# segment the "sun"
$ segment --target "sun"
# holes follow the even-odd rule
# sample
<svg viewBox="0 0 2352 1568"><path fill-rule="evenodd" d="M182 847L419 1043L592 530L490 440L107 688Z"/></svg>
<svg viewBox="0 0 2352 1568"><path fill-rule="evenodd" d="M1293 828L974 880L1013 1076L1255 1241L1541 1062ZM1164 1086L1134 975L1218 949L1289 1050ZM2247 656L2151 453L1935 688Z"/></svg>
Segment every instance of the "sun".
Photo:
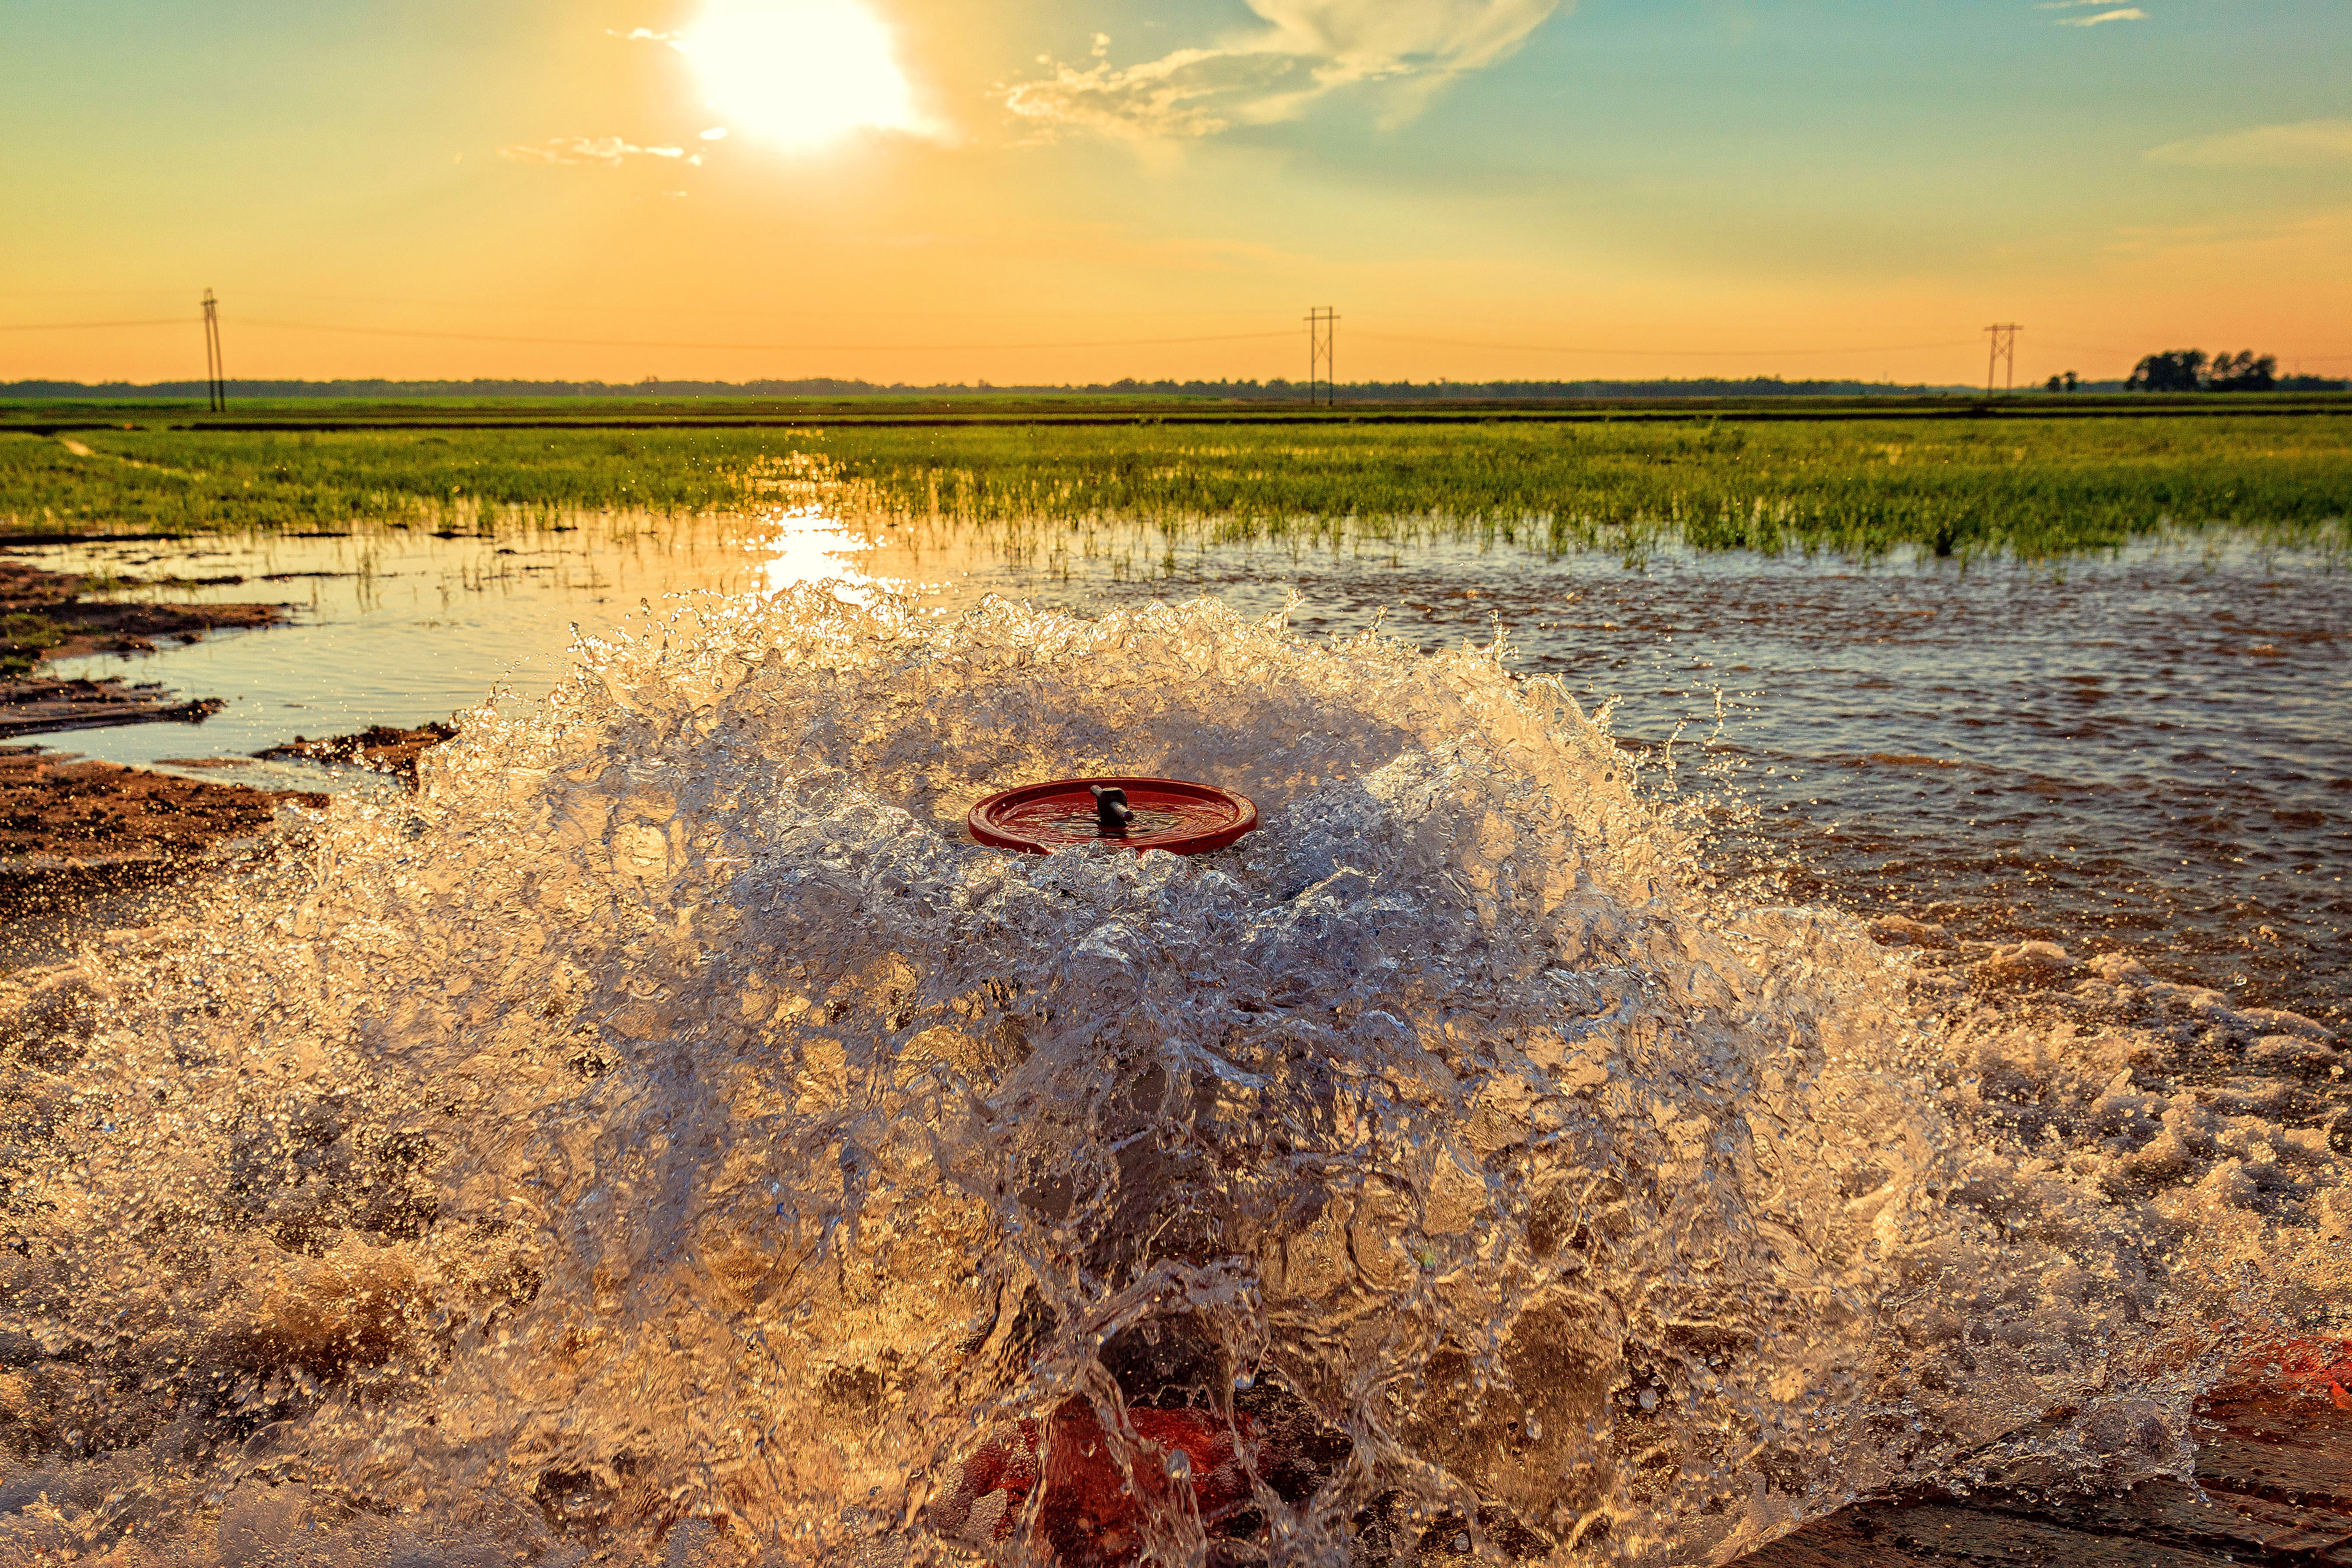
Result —
<svg viewBox="0 0 2352 1568"><path fill-rule="evenodd" d="M743 132L791 149L820 147L862 129L923 131L908 80L894 58L893 40L880 19L859 0L715 0L677 45L695 65L711 108Z"/></svg>

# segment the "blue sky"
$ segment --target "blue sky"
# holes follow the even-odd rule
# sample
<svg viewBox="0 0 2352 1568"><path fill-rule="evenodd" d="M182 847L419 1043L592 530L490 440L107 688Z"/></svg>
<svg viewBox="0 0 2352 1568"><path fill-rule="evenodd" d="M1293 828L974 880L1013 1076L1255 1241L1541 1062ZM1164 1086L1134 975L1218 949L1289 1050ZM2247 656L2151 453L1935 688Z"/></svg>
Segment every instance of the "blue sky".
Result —
<svg viewBox="0 0 2352 1568"><path fill-rule="evenodd" d="M2252 346L2338 374L2352 368L2352 8L2336 0L2147 0L2128 5L1903 0L1894 4L1464 0L593 0L33 4L0 5L0 163L15 216L0 239L0 375L181 374L184 332L82 323L176 315L206 285L226 300L245 374L853 375L914 380L1297 374L1291 332L1310 303L1340 308L1347 374L1395 376L1826 374L1956 381L1979 373L1985 321L2024 321L2019 370L2116 374L2150 348ZM849 76L842 7L869 15L918 113L896 118L845 103L837 135L812 144L779 141L777 109ZM773 61L695 52L728 5L780 51Z"/></svg>

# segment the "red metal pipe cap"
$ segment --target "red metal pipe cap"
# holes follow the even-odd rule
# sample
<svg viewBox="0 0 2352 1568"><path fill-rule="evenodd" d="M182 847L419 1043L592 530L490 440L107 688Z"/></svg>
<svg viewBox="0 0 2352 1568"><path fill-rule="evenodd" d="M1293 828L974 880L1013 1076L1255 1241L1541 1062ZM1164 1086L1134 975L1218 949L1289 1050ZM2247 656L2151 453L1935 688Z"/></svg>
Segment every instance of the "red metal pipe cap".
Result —
<svg viewBox="0 0 2352 1568"><path fill-rule="evenodd" d="M1201 854L1226 847L1259 826L1255 805L1238 793L1194 782L1161 778L1099 777L1061 780L1014 788L988 796L971 808L968 820L971 836L982 844L1040 854L1072 844L1110 840L1142 852L1156 849L1180 855Z"/></svg>

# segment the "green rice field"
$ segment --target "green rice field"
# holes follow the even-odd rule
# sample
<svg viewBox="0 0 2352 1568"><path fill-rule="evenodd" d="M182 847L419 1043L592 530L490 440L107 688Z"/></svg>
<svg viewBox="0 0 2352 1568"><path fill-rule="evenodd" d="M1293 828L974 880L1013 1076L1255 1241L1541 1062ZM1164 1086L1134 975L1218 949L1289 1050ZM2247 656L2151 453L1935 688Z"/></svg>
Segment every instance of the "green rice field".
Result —
<svg viewBox="0 0 2352 1568"><path fill-rule="evenodd" d="M761 428L235 430L194 428L0 433L0 532L312 530L373 523L472 528L583 510L705 511L817 502L860 521L899 521L1024 535L1115 527L1159 531L1170 544L1259 541L1402 544L1431 537L1471 537L1548 552L1601 549L1636 554L1671 542L1703 549L2046 558L2115 548L2143 535L2221 526L2333 550L2352 542L2352 411L2315 414L2063 418L1407 423L884 425L850 421Z"/></svg>

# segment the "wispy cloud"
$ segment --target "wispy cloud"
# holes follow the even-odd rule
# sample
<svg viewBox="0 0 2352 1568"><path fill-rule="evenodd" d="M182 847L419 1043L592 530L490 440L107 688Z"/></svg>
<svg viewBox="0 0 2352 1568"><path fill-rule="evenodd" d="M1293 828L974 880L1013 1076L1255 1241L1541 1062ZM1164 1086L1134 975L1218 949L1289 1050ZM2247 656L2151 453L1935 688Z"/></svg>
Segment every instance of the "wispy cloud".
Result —
<svg viewBox="0 0 2352 1568"><path fill-rule="evenodd" d="M2275 168L2352 165L2352 120L2327 119L2265 126L2182 140L2156 147L2146 155L2155 163L2194 166Z"/></svg>
<svg viewBox="0 0 2352 1568"><path fill-rule="evenodd" d="M595 137L553 137L541 143L512 145L499 149L501 156L511 161L549 164L600 164L616 168L632 156L682 161L698 165L702 161L699 153L689 155L685 148L635 145L617 136Z"/></svg>
<svg viewBox="0 0 2352 1568"><path fill-rule="evenodd" d="M2094 15L2059 18L2056 25L2077 27L2089 27L2115 22L2147 20L2147 13L2136 5L2103 10ZM2064 8L2074 5L2094 3L2094 0L2063 0L2063 5L2041 7L2045 8Z"/></svg>
<svg viewBox="0 0 2352 1568"><path fill-rule="evenodd" d="M1386 90L1391 119L1408 118L1448 82L1504 58L1569 0L1246 0L1267 26L1213 47L1183 48L1142 64L1121 67L1108 62L1108 38L1097 35L1091 67L1057 64L1053 77L1006 88L1004 102L1013 112L1046 129L1080 128L1135 139L1197 139L1243 125L1267 124L1297 118L1318 100L1357 84L1379 84Z"/></svg>

